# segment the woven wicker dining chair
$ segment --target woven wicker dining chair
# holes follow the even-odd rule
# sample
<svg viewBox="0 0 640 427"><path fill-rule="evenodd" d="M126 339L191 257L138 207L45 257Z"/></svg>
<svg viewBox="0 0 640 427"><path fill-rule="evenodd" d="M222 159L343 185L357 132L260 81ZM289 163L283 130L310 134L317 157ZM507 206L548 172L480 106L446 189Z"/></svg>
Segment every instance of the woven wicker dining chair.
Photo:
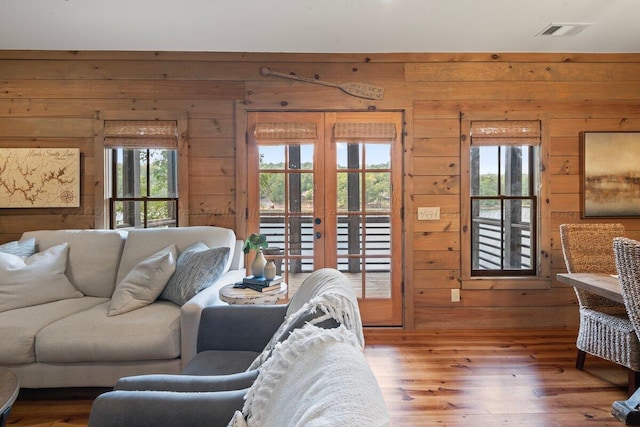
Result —
<svg viewBox="0 0 640 427"><path fill-rule="evenodd" d="M636 370L640 370L640 347L638 344L638 336L640 336L640 242L635 240L624 237L616 237L613 242L614 254L616 266L618 272L624 304L627 312L628 318L635 332L635 346L630 344L628 357L629 363L629 367Z"/></svg>
<svg viewBox="0 0 640 427"><path fill-rule="evenodd" d="M583 369L587 353L619 364L628 368L628 384L629 394L633 393L640 382L640 342L624 305L580 289L574 288L578 299L580 319L579 329L576 345L578 349L576 368ZM559 229L566 268L569 273L597 273L616 274L617 270L613 247L614 238L624 236L624 226L620 224L595 224L562 224Z"/></svg>

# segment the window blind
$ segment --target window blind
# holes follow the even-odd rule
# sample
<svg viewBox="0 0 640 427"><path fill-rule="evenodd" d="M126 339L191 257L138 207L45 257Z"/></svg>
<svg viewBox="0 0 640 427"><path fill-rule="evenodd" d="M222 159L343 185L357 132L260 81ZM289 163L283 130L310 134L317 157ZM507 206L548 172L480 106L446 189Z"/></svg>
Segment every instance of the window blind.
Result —
<svg viewBox="0 0 640 427"><path fill-rule="evenodd" d="M256 139L260 140L269 139L276 139L289 140L293 139L297 140L302 139L317 139L317 127L315 122L261 122L256 124L254 134Z"/></svg>
<svg viewBox="0 0 640 427"><path fill-rule="evenodd" d="M117 148L140 149L152 148L177 149L178 145L178 127L176 121L144 120L106 120L104 123L104 144L105 148Z"/></svg>
<svg viewBox="0 0 640 427"><path fill-rule="evenodd" d="M536 145L540 144L541 138L541 129L540 122L536 120L526 121L511 121L504 120L500 121L472 121L470 130L471 138L471 144L476 146L489 145L493 146L498 145Z"/></svg>
<svg viewBox="0 0 640 427"><path fill-rule="evenodd" d="M397 131L394 123L386 122L339 122L335 124L334 131L334 135L335 139L346 140L351 140L355 139L360 140L377 140L394 141L397 136Z"/></svg>

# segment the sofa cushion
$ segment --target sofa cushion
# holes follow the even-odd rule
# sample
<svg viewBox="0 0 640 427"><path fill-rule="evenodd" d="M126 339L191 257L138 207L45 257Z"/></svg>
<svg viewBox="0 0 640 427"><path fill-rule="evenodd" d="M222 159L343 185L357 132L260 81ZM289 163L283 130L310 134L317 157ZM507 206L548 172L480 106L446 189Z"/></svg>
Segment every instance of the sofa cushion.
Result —
<svg viewBox="0 0 640 427"><path fill-rule="evenodd" d="M29 238L16 241L10 242L0 245L0 252L16 255L17 256L26 257L30 256L34 254L36 250L35 238Z"/></svg>
<svg viewBox="0 0 640 427"><path fill-rule="evenodd" d="M110 301L57 321L42 329L36 336L36 357L39 362L64 363L75 362L121 362L147 360L162 360L180 357L180 308L172 303L164 301L157 302L133 311L116 316L107 317Z"/></svg>
<svg viewBox="0 0 640 427"><path fill-rule="evenodd" d="M52 246L65 242L69 243L69 253L66 274L77 289L87 296L104 297L111 297L115 288L115 279L124 243L124 235L116 230L42 230L23 233L23 238L35 237L39 251L43 251Z"/></svg>
<svg viewBox="0 0 640 427"><path fill-rule="evenodd" d="M206 244L199 242L184 250L178 258L175 272L160 295L160 298L171 301L181 306L189 300L199 292L214 284L220 278L223 273L229 257L230 247L223 247L209 248Z"/></svg>
<svg viewBox="0 0 640 427"><path fill-rule="evenodd" d="M35 335L43 328L53 322L105 302L107 298L83 297L81 298L62 300L39 305L12 310L0 313L0 337L2 337L2 345L0 345L0 365L24 364L35 362Z"/></svg>
<svg viewBox="0 0 640 427"><path fill-rule="evenodd" d="M128 272L139 262L152 254L173 243L176 245L178 256L188 247L198 242L202 242L211 248L216 247L224 247L235 248L235 233L231 229L209 226L195 226L191 227L184 227L160 229L137 229L129 231L118 271L117 282L121 281ZM226 272L231 264L231 255L222 272Z"/></svg>
<svg viewBox="0 0 640 427"><path fill-rule="evenodd" d="M82 293L73 286L65 274L67 259L68 245L63 243L26 258L6 253L0 251L0 312L18 308L31 306L64 299L81 297Z"/></svg>
<svg viewBox="0 0 640 427"><path fill-rule="evenodd" d="M174 272L176 267L176 246L172 244L137 264L134 268L117 286L112 298L108 314L110 316L121 314L143 307L154 302L163 290L167 282Z"/></svg>

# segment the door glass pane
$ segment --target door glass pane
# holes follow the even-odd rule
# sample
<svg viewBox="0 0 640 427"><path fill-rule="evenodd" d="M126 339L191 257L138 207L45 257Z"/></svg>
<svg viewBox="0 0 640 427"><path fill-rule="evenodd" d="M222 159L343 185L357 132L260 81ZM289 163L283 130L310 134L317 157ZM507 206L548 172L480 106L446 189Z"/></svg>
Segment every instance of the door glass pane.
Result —
<svg viewBox="0 0 640 427"><path fill-rule="evenodd" d="M391 174L388 172L365 172L366 188L366 211L390 211L391 193Z"/></svg>
<svg viewBox="0 0 640 427"><path fill-rule="evenodd" d="M358 298L363 298L363 276L361 267L360 262L361 258L357 257L348 257L338 257L337 261L338 263L337 268L348 278L352 285L355 293Z"/></svg>
<svg viewBox="0 0 640 427"><path fill-rule="evenodd" d="M360 180L360 173L356 172L341 172L337 174L337 208L338 212L359 212L361 209L361 199L362 188Z"/></svg>
<svg viewBox="0 0 640 427"><path fill-rule="evenodd" d="M285 145L278 145L276 146L259 146L259 168L264 170L265 169L284 169L285 159Z"/></svg>
<svg viewBox="0 0 640 427"><path fill-rule="evenodd" d="M390 216L372 216L367 216L366 229L366 241L365 248L368 256L380 256L382 255L390 257L391 255ZM376 262L377 270L383 269L390 270L390 258Z"/></svg>
<svg viewBox="0 0 640 427"><path fill-rule="evenodd" d="M375 271L375 269L368 268L365 283L365 287L366 297L370 299L391 298L391 274L390 270ZM375 260L368 260L368 263L370 263ZM370 271L374 270L374 272Z"/></svg>
<svg viewBox="0 0 640 427"><path fill-rule="evenodd" d="M386 144L381 143L379 144L365 144L366 169L390 169L390 162L391 144Z"/></svg>
<svg viewBox="0 0 640 427"><path fill-rule="evenodd" d="M338 253L339 255L354 254L360 255L362 246L361 220L361 216L357 215L341 215L337 217L337 231Z"/></svg>
<svg viewBox="0 0 640 427"><path fill-rule="evenodd" d="M308 170L312 170L314 166L313 156L314 154L314 146L311 144L298 145L300 152L300 169Z"/></svg>
<svg viewBox="0 0 640 427"><path fill-rule="evenodd" d="M290 267L290 272L298 273L301 272L310 272L314 270L313 259L313 220L312 216L290 216L288 226L288 256L292 258Z"/></svg>
<svg viewBox="0 0 640 427"><path fill-rule="evenodd" d="M285 175L282 173L268 173L262 172L259 177L260 187L260 206L261 212L276 213L282 213L284 208L285 189L284 180Z"/></svg>
<svg viewBox="0 0 640 427"><path fill-rule="evenodd" d="M362 167L361 158L362 160L362 148L360 144L356 143L336 143L337 161L337 169L361 169Z"/></svg>

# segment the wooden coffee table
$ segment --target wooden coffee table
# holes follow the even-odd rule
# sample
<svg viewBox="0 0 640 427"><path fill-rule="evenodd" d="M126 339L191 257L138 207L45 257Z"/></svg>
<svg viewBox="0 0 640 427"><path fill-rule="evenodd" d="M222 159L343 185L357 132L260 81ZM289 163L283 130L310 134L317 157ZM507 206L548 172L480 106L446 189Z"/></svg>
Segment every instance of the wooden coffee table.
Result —
<svg viewBox="0 0 640 427"><path fill-rule="evenodd" d="M266 292L260 292L247 288L234 288L234 284L226 285L220 289L219 294L221 300L230 304L244 304L261 305L276 304L278 300L286 295L287 289L287 283L282 283L279 289Z"/></svg>
<svg viewBox="0 0 640 427"><path fill-rule="evenodd" d="M16 375L8 369L0 367L0 427L5 427L7 419L11 410L11 408L17 397L19 392L19 381Z"/></svg>

